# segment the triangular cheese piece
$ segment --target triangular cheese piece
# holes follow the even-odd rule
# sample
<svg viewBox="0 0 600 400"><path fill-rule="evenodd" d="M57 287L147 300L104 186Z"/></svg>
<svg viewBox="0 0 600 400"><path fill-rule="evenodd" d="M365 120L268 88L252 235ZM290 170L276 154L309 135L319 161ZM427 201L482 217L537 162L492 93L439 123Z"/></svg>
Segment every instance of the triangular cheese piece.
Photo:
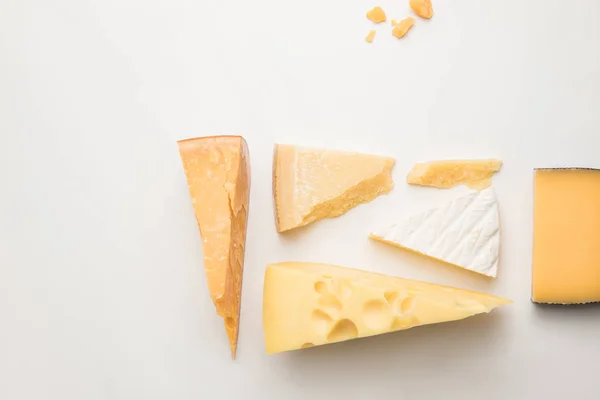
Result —
<svg viewBox="0 0 600 400"><path fill-rule="evenodd" d="M263 306L263 326L267 353L271 354L403 330L418 326L463 319L477 314L490 312L493 308L513 302L506 299L482 293L422 282L398 278L359 270L324 264L296 262L285 262L267 266L264 281Z"/></svg>
<svg viewBox="0 0 600 400"><path fill-rule="evenodd" d="M274 153L273 174L273 189L277 230L281 232L307 225L318 220L340 216L357 205L371 201L379 195L389 192L394 186L391 171L395 163L394 159L375 155L333 150L309 148L290 145L276 145Z"/></svg>
<svg viewBox="0 0 600 400"><path fill-rule="evenodd" d="M494 189L488 188L459 198L444 205L415 215L405 220L388 226L370 234L371 238L399 247L411 250L424 255L491 277L496 277L499 258L500 240L500 225L498 205Z"/></svg>
<svg viewBox="0 0 600 400"><path fill-rule="evenodd" d="M491 177L501 169L502 161L493 159L482 159L480 160L449 160L433 161L415 164L407 176L407 183L415 185L428 186L440 188L451 188L463 184L471 188L480 190L491 186Z"/></svg>
<svg viewBox="0 0 600 400"><path fill-rule="evenodd" d="M238 336L242 282L250 185L250 169L248 148L245 140L238 136L218 136L189 139L178 142L179 149L202 241L205 270L210 293L219 316L223 317L227 334L230 342L232 357L235 358Z"/></svg>

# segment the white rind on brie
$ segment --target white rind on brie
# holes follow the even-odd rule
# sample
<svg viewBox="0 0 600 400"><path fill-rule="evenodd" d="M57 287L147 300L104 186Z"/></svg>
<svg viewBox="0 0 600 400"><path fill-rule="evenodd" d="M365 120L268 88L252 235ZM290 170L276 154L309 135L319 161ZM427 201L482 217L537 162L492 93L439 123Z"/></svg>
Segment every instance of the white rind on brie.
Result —
<svg viewBox="0 0 600 400"><path fill-rule="evenodd" d="M492 277L496 277L499 259L500 241L500 232L499 209L495 191L491 187L456 199L444 205L415 215L403 221L373 232L370 236L374 239L414 251L475 272Z"/></svg>

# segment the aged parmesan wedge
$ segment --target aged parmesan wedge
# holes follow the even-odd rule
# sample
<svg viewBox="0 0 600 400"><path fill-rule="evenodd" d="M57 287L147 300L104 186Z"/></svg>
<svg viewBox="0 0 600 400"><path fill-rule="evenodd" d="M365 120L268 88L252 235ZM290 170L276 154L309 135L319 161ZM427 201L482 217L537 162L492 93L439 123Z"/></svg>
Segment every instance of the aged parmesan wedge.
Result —
<svg viewBox="0 0 600 400"><path fill-rule="evenodd" d="M360 204L369 202L380 195L388 192L394 187L391 171L396 161L391 158L368 154L302 147L279 144L275 146L273 168L273 190L277 231L282 232L297 228L325 218L337 217Z"/></svg>
<svg viewBox="0 0 600 400"><path fill-rule="evenodd" d="M232 358L235 358L238 336L242 282L250 185L250 160L246 142L241 136L218 136L214 137L203 137L179 141L178 145L198 226L201 234L205 269L209 290L218 315L224 318L225 327L230 343Z"/></svg>

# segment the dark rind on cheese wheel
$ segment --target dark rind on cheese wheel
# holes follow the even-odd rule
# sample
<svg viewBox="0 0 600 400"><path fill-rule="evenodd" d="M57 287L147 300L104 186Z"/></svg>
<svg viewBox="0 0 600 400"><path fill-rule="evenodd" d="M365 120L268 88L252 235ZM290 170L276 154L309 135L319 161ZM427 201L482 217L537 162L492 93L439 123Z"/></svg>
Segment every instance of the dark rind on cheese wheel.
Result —
<svg viewBox="0 0 600 400"><path fill-rule="evenodd" d="M538 302L530 298L530 300L534 305L539 306L546 306L549 308L556 308L573 306L578 307L576 306L600 307L600 301L595 301L579 303L562 303L542 302Z"/></svg>
<svg viewBox="0 0 600 400"><path fill-rule="evenodd" d="M548 168L534 168L534 171L546 171L544 170L550 171L554 171L577 170L600 171L600 169L598 168L577 167L550 167Z"/></svg>

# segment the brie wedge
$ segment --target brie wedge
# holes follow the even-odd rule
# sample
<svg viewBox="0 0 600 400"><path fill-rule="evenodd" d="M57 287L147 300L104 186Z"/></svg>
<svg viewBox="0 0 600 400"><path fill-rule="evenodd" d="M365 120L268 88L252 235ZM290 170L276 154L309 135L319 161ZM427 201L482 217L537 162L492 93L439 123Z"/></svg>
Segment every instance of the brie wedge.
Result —
<svg viewBox="0 0 600 400"><path fill-rule="evenodd" d="M410 250L474 272L496 278L499 259L500 239L500 231L499 210L495 192L491 187L481 191L477 191L454 200L442 206L422 212L403 221L386 227L370 234L371 238L402 248Z"/></svg>

